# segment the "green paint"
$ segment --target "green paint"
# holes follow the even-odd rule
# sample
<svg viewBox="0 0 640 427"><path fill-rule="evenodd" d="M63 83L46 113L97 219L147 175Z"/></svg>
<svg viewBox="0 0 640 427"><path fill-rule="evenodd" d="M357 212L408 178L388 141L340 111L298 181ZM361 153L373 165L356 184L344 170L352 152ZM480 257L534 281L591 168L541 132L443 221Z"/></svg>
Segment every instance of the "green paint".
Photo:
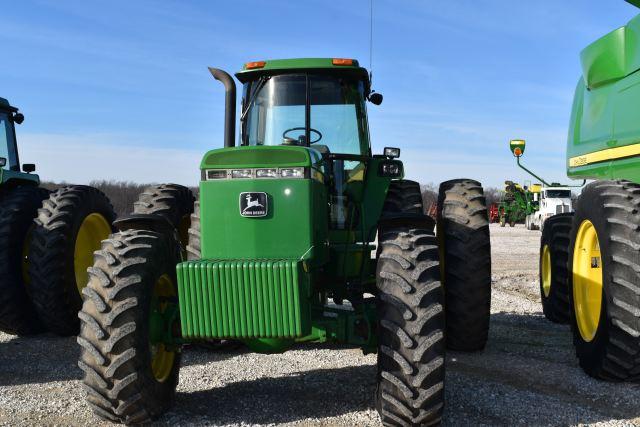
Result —
<svg viewBox="0 0 640 427"><path fill-rule="evenodd" d="M232 338L242 340L255 352L280 352L297 342L336 342L357 345L367 352L375 351L376 312L374 299L363 301L351 309L340 305L328 306L328 297L338 301L349 298L360 299L366 293L375 293L376 260L371 257L375 250L374 240L391 177L380 176L381 164L388 160L381 156L372 156L365 105L369 81L368 73L356 63L351 66L334 66L331 59L268 60L262 69L241 71L237 77L249 86L260 76L288 73L303 74L349 75L359 89L349 93L355 105L360 153L356 159L331 159L321 145L256 145L214 149L205 154L201 163L200 204L201 260L181 263L177 266L182 335L185 340ZM271 168L278 170L288 167L300 167L306 170L305 178L231 178L231 170ZM240 211L241 193L261 192L267 195L268 213L263 217L243 217ZM285 103L274 108L288 108ZM265 113L261 120L270 120Z"/></svg>
<svg viewBox="0 0 640 427"><path fill-rule="evenodd" d="M640 141L640 114L637 107L640 100L640 22L639 14L626 25L604 36L584 49L581 55L583 75L576 87L571 116L567 146L567 174L571 179L607 179L620 178L640 182L639 156L634 148Z"/></svg>

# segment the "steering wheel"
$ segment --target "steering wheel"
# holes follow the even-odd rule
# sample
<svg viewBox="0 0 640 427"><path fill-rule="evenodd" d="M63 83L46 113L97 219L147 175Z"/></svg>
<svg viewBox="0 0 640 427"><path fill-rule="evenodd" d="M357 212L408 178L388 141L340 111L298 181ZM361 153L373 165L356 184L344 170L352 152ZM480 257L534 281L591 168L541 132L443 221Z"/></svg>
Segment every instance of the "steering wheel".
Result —
<svg viewBox="0 0 640 427"><path fill-rule="evenodd" d="M298 130L306 131L306 127L296 127L285 130L282 135L283 139L283 145L304 145L304 141L305 135L300 135L297 139L285 136L290 132ZM309 128L310 133L314 133L319 137L315 140L311 140L310 145L319 142L322 138L322 134L317 130L313 128Z"/></svg>

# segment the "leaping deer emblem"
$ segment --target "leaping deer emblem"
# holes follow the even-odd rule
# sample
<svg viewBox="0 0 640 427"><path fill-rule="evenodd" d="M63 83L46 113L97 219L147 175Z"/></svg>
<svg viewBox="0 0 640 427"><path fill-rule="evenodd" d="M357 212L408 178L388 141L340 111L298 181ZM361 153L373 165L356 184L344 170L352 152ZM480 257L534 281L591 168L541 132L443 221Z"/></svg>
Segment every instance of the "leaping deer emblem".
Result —
<svg viewBox="0 0 640 427"><path fill-rule="evenodd" d="M252 200L250 194L247 194L245 197L247 201L247 206L243 209L242 213L244 214L245 212L251 208L256 207L260 207L264 208L264 206L260 203L259 202L259 198L256 198L256 200Z"/></svg>

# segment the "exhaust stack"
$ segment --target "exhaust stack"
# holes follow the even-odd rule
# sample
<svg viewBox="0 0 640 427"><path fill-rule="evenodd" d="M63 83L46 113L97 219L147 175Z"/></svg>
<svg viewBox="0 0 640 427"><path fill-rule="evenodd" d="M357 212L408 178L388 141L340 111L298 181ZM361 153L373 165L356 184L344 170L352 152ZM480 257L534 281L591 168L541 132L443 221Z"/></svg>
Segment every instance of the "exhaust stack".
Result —
<svg viewBox="0 0 640 427"><path fill-rule="evenodd" d="M209 67L208 69L215 79L221 82L225 88L225 114L224 137L224 147L235 147L235 126L236 104L236 85L231 75L220 69Z"/></svg>

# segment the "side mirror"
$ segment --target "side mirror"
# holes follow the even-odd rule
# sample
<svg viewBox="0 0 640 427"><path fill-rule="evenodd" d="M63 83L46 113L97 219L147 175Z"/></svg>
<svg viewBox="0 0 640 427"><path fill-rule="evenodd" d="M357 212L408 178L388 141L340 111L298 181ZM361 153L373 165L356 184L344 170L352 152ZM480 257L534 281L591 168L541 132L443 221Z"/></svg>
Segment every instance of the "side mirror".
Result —
<svg viewBox="0 0 640 427"><path fill-rule="evenodd" d="M21 113L14 113L12 117L12 121L17 124L19 125L23 123L24 119L24 115Z"/></svg>
<svg viewBox="0 0 640 427"><path fill-rule="evenodd" d="M525 148L526 143L525 140L511 140L509 146L510 144L510 149L514 156L519 158L520 157L524 154Z"/></svg>
<svg viewBox="0 0 640 427"><path fill-rule="evenodd" d="M368 100L375 105L379 105L382 103L383 99L383 95L379 93L375 92L373 92L368 96Z"/></svg>
<svg viewBox="0 0 640 427"><path fill-rule="evenodd" d="M390 159L392 159L400 157L400 148L390 147L385 147L384 150L384 156Z"/></svg>
<svg viewBox="0 0 640 427"><path fill-rule="evenodd" d="M36 165L34 164L23 164L22 168L24 172L29 173L31 173L35 171L36 169Z"/></svg>
<svg viewBox="0 0 640 427"><path fill-rule="evenodd" d="M7 160L6 158L2 157L0 157L0 168L2 168L6 166Z"/></svg>

